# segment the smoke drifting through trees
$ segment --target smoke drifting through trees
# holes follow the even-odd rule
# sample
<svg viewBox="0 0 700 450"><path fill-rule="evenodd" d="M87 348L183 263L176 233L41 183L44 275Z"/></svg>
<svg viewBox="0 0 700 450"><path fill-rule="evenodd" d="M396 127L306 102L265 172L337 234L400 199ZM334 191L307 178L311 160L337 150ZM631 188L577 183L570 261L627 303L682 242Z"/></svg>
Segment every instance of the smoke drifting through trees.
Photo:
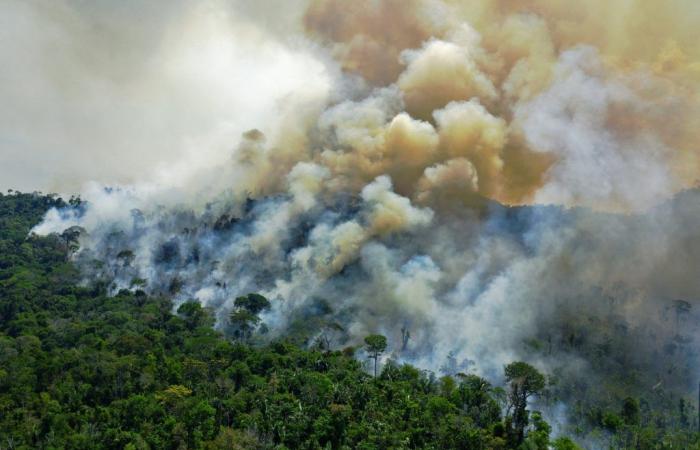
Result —
<svg viewBox="0 0 700 450"><path fill-rule="evenodd" d="M700 16L695 2L625 1L579 3L541 0L522 2L381 1L311 1L302 18L308 44L325 66L331 88L317 95L290 98L278 118L244 134L228 162L187 172L174 183L142 183L108 189L94 183L84 191L85 208L51 211L36 233L61 232L72 225L84 228L76 258L88 280L109 279L115 290L135 287L134 280L146 280L147 290L173 293L178 304L192 298L216 309L223 328L238 296L259 291L272 301L271 310L262 315L273 337L284 334L299 316L320 316L343 325L344 344L359 344L368 333L386 334L395 357L435 369L452 357L456 368L498 378L506 362L526 358L541 368L593 383L603 371L640 371L640 384L654 377L664 388L689 393L698 377L696 320L681 321L664 313L675 298L688 302L690 317L697 318L699 240L695 225L700 217L700 197L695 190L673 196L694 183L698 175L700 50L689 29ZM554 204L507 208L501 205Z"/></svg>

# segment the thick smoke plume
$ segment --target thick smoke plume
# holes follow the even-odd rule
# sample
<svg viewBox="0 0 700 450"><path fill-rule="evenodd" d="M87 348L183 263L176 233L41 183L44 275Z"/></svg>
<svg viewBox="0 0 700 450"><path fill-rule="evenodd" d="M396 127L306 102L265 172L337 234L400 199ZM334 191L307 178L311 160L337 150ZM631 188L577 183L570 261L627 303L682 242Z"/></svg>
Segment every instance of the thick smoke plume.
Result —
<svg viewBox="0 0 700 450"><path fill-rule="evenodd" d="M652 379L656 388L687 394L699 377L697 354L700 246L700 194L691 189L700 174L700 45L692 32L700 19L696 0L505 1L395 0L313 0L299 10L298 35L292 26L273 38L318 62L326 84L312 93L288 96L275 115L262 117L260 125L242 134L233 151L215 165L172 165L170 177L107 188L94 182L83 189L84 207L50 211L36 233L62 232L73 225L81 228L80 249L74 256L89 280L109 280L112 290L141 288L173 295L177 304L192 298L215 309L223 329L236 296L255 291L270 297L274 307L264 318L272 338L298 329L300 319L313 318L343 326L335 346L357 344L368 332L387 334L395 358L450 372L471 371L497 378L504 363L524 357L561 378L593 384L606 370L638 374L640 384ZM248 11L247 19L260 28L260 13ZM612 340L621 354L606 353ZM243 82L255 89L255 78Z"/></svg>

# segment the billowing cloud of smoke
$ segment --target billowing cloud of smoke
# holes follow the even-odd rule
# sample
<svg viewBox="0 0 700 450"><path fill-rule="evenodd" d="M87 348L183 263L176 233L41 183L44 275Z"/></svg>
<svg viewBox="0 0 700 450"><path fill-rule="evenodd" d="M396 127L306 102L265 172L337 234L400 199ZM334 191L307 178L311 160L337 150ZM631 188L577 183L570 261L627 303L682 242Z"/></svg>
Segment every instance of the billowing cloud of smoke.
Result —
<svg viewBox="0 0 700 450"><path fill-rule="evenodd" d="M169 183L142 182L108 189L92 183L83 191L86 207L49 212L36 233L60 232L73 225L83 229L75 258L89 279L109 279L113 290L141 288L173 295L177 303L193 298L215 309L223 329L235 296L256 290L270 297L274 306L265 318L273 337L298 328L300 318L319 317L344 326L335 345L357 344L367 332L385 332L396 357L435 369L474 371L497 378L505 362L524 357L553 372L565 369L572 380L610 370L637 369L667 388L684 392L699 374L696 356L690 350L699 334L685 318L684 300L696 317L700 287L692 268L700 263L694 226L700 213L699 194L690 190L700 171L697 147L700 118L700 48L690 32L700 15L695 1L594 1L583 4L550 0L453 2L449 0L373 1L311 0L300 17L309 54L315 54L327 82L321 92L292 96L275 117L244 133L234 151L210 166L176 164ZM610 355L611 339L623 354ZM248 11L245 16L254 21L261 17Z"/></svg>
<svg viewBox="0 0 700 450"><path fill-rule="evenodd" d="M324 101L329 82L325 65L310 48L285 37L268 33L258 19L260 12L246 2L217 0L152 2L136 0L108 2L5 0L0 11L0 59L4 68L0 76L0 188L76 191L92 179L109 184L136 182L148 179L170 185L181 182L183 173L198 167L210 167L227 158L240 133L251 127L275 127L268 119L294 98ZM282 2L275 8L281 13L272 28L282 33L299 27L281 19L286 11L301 2Z"/></svg>

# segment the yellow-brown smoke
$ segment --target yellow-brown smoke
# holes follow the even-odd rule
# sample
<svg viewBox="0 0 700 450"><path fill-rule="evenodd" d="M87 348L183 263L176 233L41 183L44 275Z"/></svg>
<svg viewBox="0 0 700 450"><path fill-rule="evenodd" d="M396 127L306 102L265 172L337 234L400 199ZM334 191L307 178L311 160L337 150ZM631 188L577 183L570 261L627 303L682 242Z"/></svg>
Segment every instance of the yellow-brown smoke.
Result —
<svg viewBox="0 0 700 450"><path fill-rule="evenodd" d="M693 35L700 18L700 8L695 0L596 0L584 2L553 0L476 0L467 2L452 0L368 0L364 1L312 0L303 21L309 34L325 45L344 71L361 77L369 88L381 88L361 101L340 102L319 117L322 138L316 148L300 150L298 155L329 168L333 187L358 191L377 176L390 175L397 192L421 203L448 197L464 201L479 195L512 204L537 201L618 210L642 209L693 183L699 175L698 145L700 134L700 45Z"/></svg>
<svg viewBox="0 0 700 450"><path fill-rule="evenodd" d="M109 190L96 183L83 193L85 206L50 211L33 232L46 235L79 226L81 249L74 256L88 280L110 280L111 290L136 289L133 280L147 279L149 292L170 295L177 280L176 304L192 298L216 309L223 329L237 295L258 291L273 300L273 311L264 319L282 334L299 317L314 314L316 299L329 299L351 345L378 331L399 344L406 326L413 335L400 356L434 369L447 359L479 357L478 374L499 374L507 361L541 359L543 365L566 366L571 377L591 377L562 352L532 353L522 343L537 339L570 340L572 324L579 324L591 346L615 337L641 348L639 371L680 389L697 373L697 359L687 350L666 351L682 334L659 314L670 309L664 298L700 299L700 285L694 270L698 265L699 191L694 190L656 208L649 207L694 184L700 174L700 52L695 29L700 20L699 0L289 0L284 7L308 3L302 22L309 37L299 40L322 70L322 76L313 76L312 65L296 56L275 71L276 78L290 77L302 63L309 76L275 110L242 137L231 159L191 168L187 158L163 182ZM534 207L481 209L487 198L510 204L547 203L623 212L649 210L646 214L624 215ZM270 83L250 75L223 85L252 91L255 103ZM229 80L215 69L222 52L187 65ZM667 371L685 358L688 370ZM119 255L128 250L135 258L127 265ZM255 15L260 4L242 1ZM290 27L275 27L274 34L285 35ZM613 361L623 376L629 367ZM191 161L210 160L194 152Z"/></svg>

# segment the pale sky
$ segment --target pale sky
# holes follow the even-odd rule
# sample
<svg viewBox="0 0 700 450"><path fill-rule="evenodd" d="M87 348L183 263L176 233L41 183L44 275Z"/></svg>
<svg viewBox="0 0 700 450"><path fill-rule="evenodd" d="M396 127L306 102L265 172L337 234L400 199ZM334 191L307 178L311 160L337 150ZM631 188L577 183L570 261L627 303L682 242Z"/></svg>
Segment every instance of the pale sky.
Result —
<svg viewBox="0 0 700 450"><path fill-rule="evenodd" d="M324 83L324 68L295 32L301 1L272 0L256 2L213 0L194 1L172 0L153 1L5 0L0 10L0 53L3 69L0 73L0 189L36 190L65 192L78 191L85 182L127 183L150 178L156 169L162 172L175 162L194 164L215 163L233 149L241 132L254 127L264 129L286 96Z"/></svg>

